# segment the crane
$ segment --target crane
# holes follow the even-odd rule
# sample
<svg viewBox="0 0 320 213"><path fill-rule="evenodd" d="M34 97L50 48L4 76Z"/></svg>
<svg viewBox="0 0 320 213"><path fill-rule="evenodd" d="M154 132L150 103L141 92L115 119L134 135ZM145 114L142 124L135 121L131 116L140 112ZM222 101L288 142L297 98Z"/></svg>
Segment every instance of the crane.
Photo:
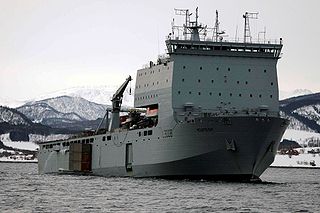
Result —
<svg viewBox="0 0 320 213"><path fill-rule="evenodd" d="M119 112L120 114L121 106L122 102L123 94L127 86L132 79L130 75L129 76L125 81L119 88L113 96L111 100L112 102L111 116L111 120L109 126L108 131L111 131L115 129L120 127L120 117Z"/></svg>

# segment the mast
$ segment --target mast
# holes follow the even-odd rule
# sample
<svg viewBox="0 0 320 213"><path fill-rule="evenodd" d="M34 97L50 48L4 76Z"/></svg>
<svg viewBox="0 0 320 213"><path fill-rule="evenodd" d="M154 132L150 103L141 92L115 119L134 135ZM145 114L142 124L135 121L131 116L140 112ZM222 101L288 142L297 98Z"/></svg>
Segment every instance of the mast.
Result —
<svg viewBox="0 0 320 213"><path fill-rule="evenodd" d="M252 38L250 30L249 19L258 19L258 13L252 13L246 12L243 16L244 20L245 18L244 31L244 43L250 42L250 43L252 42Z"/></svg>

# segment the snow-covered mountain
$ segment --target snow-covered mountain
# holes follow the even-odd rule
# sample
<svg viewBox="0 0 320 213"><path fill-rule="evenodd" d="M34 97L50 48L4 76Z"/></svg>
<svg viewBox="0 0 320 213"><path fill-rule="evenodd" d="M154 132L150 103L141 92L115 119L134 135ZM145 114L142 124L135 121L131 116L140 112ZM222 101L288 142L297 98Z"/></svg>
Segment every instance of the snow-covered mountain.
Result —
<svg viewBox="0 0 320 213"><path fill-rule="evenodd" d="M44 99L53 98L61 96L80 97L92 102L105 105L111 105L111 99L113 95L117 90L119 86L120 85L114 86L108 85L110 86L86 86L76 87L60 90L50 93L44 94L40 96L36 99L34 101L42 100ZM125 106L133 106L133 87L130 96L130 87L127 87L123 97L123 102L121 103Z"/></svg>
<svg viewBox="0 0 320 213"><path fill-rule="evenodd" d="M11 109L11 108L0 106L0 123L6 123L10 125L20 125L31 126L32 124L31 120L29 120L26 116L15 109Z"/></svg>
<svg viewBox="0 0 320 213"><path fill-rule="evenodd" d="M289 126L290 129L301 130L312 132L320 132L320 93L314 93L316 94L305 95L291 98L280 101L280 108L283 116L288 118L291 122Z"/></svg>
<svg viewBox="0 0 320 213"><path fill-rule="evenodd" d="M95 120L104 116L106 109L106 105L99 104L92 102L80 97L60 96L59 97L51 98L46 99L37 101L29 102L20 107L16 109L24 114L34 122L45 122L46 119L58 118L67 120L78 121L91 120Z"/></svg>
<svg viewBox="0 0 320 213"><path fill-rule="evenodd" d="M293 97L301 96L304 95L308 95L314 93L310 90L306 89L296 89L292 91L286 91L280 90L279 99L282 100L287 99Z"/></svg>

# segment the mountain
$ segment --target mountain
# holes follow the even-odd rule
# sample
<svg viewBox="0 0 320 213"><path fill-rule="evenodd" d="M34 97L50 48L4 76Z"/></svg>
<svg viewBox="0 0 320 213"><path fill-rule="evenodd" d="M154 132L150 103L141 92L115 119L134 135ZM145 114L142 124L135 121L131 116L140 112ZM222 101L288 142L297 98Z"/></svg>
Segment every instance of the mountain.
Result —
<svg viewBox="0 0 320 213"><path fill-rule="evenodd" d="M299 129L312 131L320 133L320 93L314 93L316 94L305 95L291 98L280 101L280 109L285 117L287 117L291 122L289 128L294 129Z"/></svg>
<svg viewBox="0 0 320 213"><path fill-rule="evenodd" d="M50 126L56 128L64 128L71 129L76 131L80 131L86 129L96 129L100 121L97 119L104 117L106 110L107 106L89 101L81 97L59 96L60 97L50 98L46 99L37 101L29 102L16 109L25 115L34 122L39 123Z"/></svg>
<svg viewBox="0 0 320 213"><path fill-rule="evenodd" d="M310 90L306 89L296 89L292 91L286 91L280 90L279 99L282 100L287 99L293 97L301 96L304 95L308 95L314 93Z"/></svg>
<svg viewBox="0 0 320 213"><path fill-rule="evenodd" d="M22 113L15 109L10 108L6 107L0 106L0 134L2 134L9 133L12 141L29 141L29 134L38 134L42 135L57 134L66 134L75 133L71 131L63 129L57 129L37 123L34 123Z"/></svg>
<svg viewBox="0 0 320 213"><path fill-rule="evenodd" d="M84 86L76 87L60 90L50 93L45 94L38 97L36 100L40 100L44 99L53 98L61 96L80 97L92 102L105 105L111 105L111 100L114 93L116 92L120 85L111 85L107 86ZM133 93L134 95L133 89L130 96L130 86L128 86L124 94L123 99L123 105L126 106L133 106Z"/></svg>

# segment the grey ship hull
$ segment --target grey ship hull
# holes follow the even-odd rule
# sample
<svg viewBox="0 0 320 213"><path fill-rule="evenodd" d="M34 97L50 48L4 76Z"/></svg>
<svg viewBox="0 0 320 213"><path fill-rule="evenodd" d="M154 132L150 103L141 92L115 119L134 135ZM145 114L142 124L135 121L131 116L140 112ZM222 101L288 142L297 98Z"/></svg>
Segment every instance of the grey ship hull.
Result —
<svg viewBox="0 0 320 213"><path fill-rule="evenodd" d="M149 144L144 144L143 148L133 145L133 158L132 171L127 172L125 166L115 166L96 168L92 170L94 174L105 176L155 177L172 178L228 179L245 180L259 177L269 166L273 161L281 138L287 125L285 119L275 118L245 117L234 117L230 118L201 119L201 123L185 124L179 124L173 131L173 137L157 141L148 141ZM145 158L145 152L152 152L151 158Z"/></svg>

